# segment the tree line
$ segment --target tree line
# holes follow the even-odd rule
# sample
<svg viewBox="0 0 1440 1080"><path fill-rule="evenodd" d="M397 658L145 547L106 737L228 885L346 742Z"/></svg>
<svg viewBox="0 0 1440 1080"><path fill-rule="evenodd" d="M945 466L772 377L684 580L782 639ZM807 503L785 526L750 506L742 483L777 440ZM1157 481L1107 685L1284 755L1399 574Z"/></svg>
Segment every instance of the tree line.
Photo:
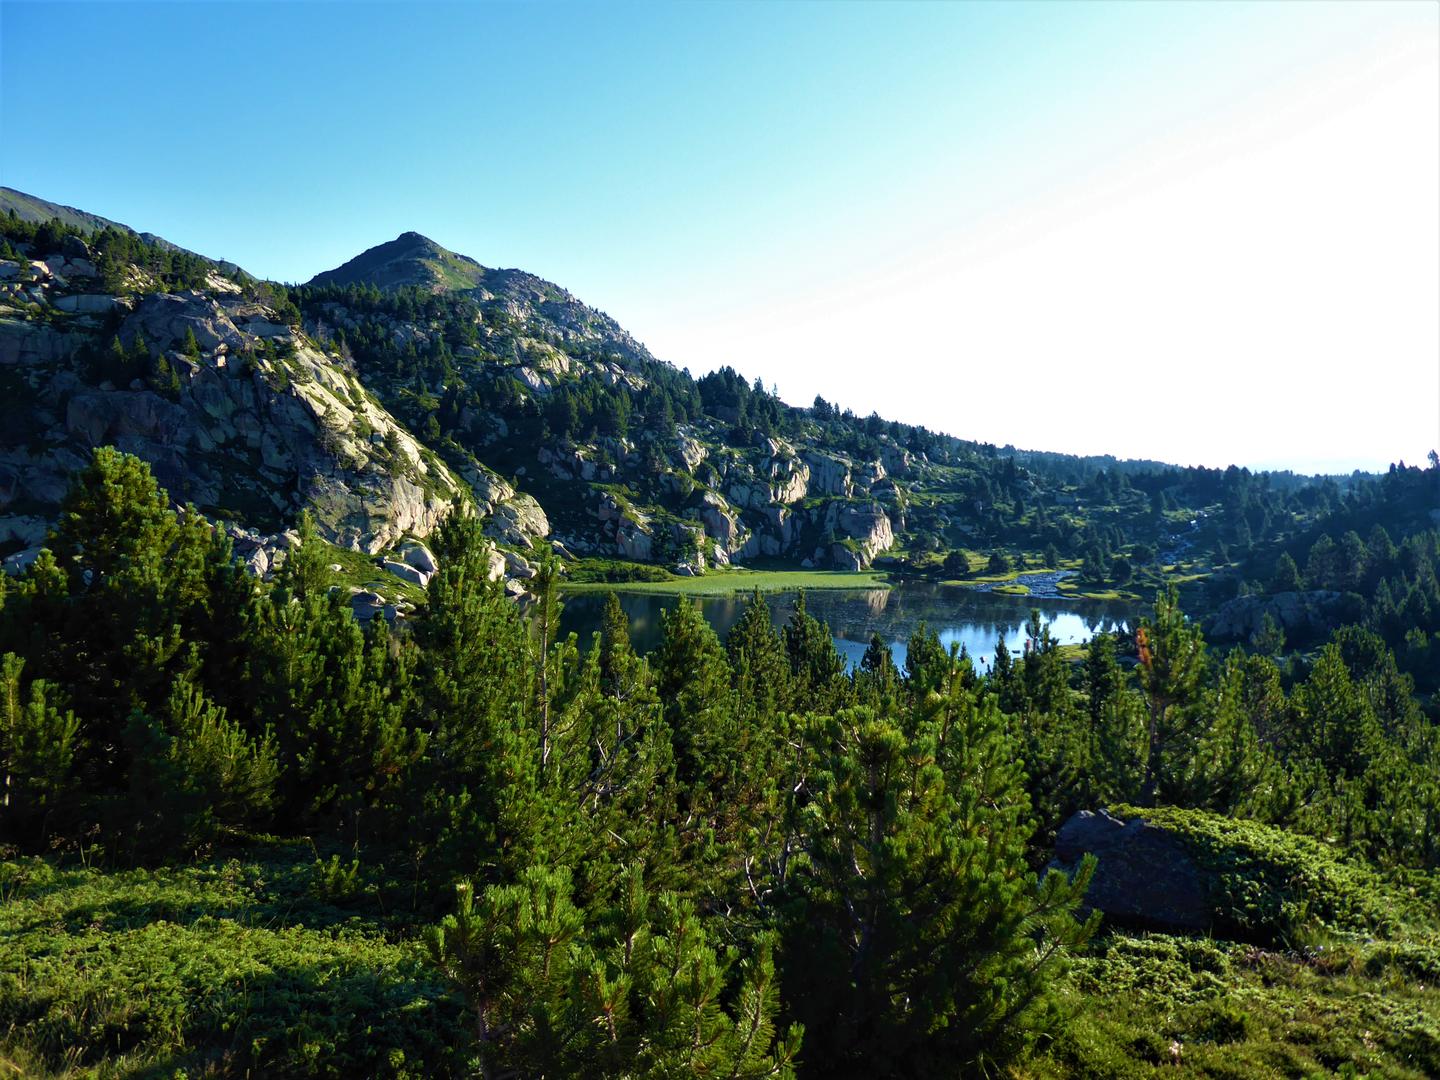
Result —
<svg viewBox="0 0 1440 1080"><path fill-rule="evenodd" d="M273 586L259 583L236 563L225 534L189 508L173 509L141 460L103 448L76 478L46 552L0 595L0 763L5 779L4 842L122 865L181 859L272 831L332 838L413 882L401 916L466 1005L466 1040L484 1076L557 1074L900 1076L981 1072L1005 1066L1065 1025L1059 973L1095 926L1076 914L1091 866L1074 880L1042 871L1055 827L1075 808L1120 804L1191 806L1278 823L1333 840L1386 866L1440 866L1437 739L1383 641L1360 627L1339 632L1305 672L1282 672L1264 656L1213 653L1167 592L1128 643L1099 636L1082 665L1068 663L1037 613L1018 657L999 646L989 675L920 627L900 670L879 640L852 672L803 603L779 629L758 594L722 642L692 603L669 610L655 654L638 656L613 595L594 642L560 636L556 566L542 563L533 603L522 610L489 577L488 545L474 517L452 513L435 540L440 569L410 625L358 624L328 578L326 550L306 522Z"/></svg>

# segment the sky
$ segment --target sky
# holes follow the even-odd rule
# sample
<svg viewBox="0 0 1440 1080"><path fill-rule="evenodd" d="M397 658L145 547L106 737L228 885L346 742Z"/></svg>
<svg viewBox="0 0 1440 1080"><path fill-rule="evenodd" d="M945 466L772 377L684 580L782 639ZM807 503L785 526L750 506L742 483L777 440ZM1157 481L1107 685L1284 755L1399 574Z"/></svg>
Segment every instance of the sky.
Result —
<svg viewBox="0 0 1440 1080"><path fill-rule="evenodd" d="M1440 4L1429 0L1112 3L246 3L0 3L0 184L119 220L271 279L300 282L406 230L416 230L487 265L529 269L609 313L660 356L697 374L727 364L801 405L820 395L842 406L1001 445L1201 464L1338 472L1420 462L1440 443Z"/></svg>

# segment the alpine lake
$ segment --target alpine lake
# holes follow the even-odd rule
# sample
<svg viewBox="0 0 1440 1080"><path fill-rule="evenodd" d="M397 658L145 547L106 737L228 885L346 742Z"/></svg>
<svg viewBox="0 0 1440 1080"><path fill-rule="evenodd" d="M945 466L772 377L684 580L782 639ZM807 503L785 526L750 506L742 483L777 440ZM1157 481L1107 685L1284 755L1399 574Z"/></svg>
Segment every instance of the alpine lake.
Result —
<svg viewBox="0 0 1440 1080"><path fill-rule="evenodd" d="M851 667L859 663L875 633L890 645L896 665L904 667L907 640L921 622L937 633L943 646L961 645L981 670L990 667L998 640L1003 639L1013 656L1022 652L1027 635L1025 629L1032 609L1038 609L1058 644L1083 644L1096 634L1131 628L1144 611L1138 603L1075 599L1059 595L1054 586L1063 573L1021 575L1017 582L1029 586L1031 595L1011 595L990 591L987 586L902 582L883 588L825 588L804 593L807 612L828 625L836 645ZM629 619L632 644L641 654L650 652L661 642L661 614L683 600L697 604L722 641L750 601L749 594L685 596L676 593L630 589L619 583L612 588ZM564 594L561 633L576 632L584 649L599 629L608 590ZM801 592L787 590L764 593L775 626L783 626L794 611Z"/></svg>

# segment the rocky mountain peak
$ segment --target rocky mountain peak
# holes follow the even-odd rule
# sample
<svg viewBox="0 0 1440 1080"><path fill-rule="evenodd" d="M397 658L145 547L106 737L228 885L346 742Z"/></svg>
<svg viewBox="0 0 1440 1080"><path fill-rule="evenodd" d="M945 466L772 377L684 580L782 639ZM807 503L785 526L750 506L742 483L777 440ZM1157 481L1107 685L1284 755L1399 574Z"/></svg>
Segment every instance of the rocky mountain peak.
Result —
<svg viewBox="0 0 1440 1080"><path fill-rule="evenodd" d="M336 285L372 285L384 291L417 286L438 293L475 288L484 278L486 269L473 259L453 252L418 232L406 231L393 240L369 249L335 269L317 275L308 283L315 286Z"/></svg>

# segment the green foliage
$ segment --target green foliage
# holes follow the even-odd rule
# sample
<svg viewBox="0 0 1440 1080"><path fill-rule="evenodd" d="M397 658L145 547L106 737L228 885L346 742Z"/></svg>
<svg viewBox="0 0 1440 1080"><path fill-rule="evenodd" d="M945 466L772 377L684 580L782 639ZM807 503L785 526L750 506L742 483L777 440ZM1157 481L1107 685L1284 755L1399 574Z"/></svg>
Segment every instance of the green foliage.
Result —
<svg viewBox="0 0 1440 1080"><path fill-rule="evenodd" d="M186 677L175 682L161 717L153 718L138 710L132 714L124 736L131 761L128 822L123 841L132 852L152 857L191 849L214 840L221 825L237 826L265 821L271 808L278 771L275 741L268 729L259 739L250 739Z"/></svg>
<svg viewBox="0 0 1440 1080"><path fill-rule="evenodd" d="M1132 1078L1189 1075L1227 1080L1338 1075L1418 1078L1433 1074L1440 1045L1435 1022L1440 996L1433 985L1408 974L1388 944L1320 948L1291 953L1268 951L1248 944L1165 935L1105 934L1076 959L1074 987L1090 1005L1052 1048L1053 1071L1038 1074L1086 1078Z"/></svg>
<svg viewBox="0 0 1440 1080"><path fill-rule="evenodd" d="M568 576L569 583L577 584L650 582L654 583L670 581L674 576L663 567L617 560L589 558L571 567Z"/></svg>
<svg viewBox="0 0 1440 1080"><path fill-rule="evenodd" d="M1174 775L1187 753L1201 718L1194 707L1197 688L1205 674L1206 654L1200 629L1188 623L1181 611L1173 584L1156 597L1154 618L1144 621L1136 636L1140 662L1138 670L1149 713L1146 770L1141 792L1142 803L1152 804L1161 788L1174 782Z"/></svg>
<svg viewBox="0 0 1440 1080"><path fill-rule="evenodd" d="M742 764L738 759L734 702L730 694L731 673L726 655L716 635L695 604L683 598L662 615L662 638L653 660L657 690L664 707L666 721L676 738L678 778L698 790L721 788L736 781Z"/></svg>
<svg viewBox="0 0 1440 1080"><path fill-rule="evenodd" d="M976 1068L1010 1059L1054 1014L1045 990L1062 949L1082 941L1088 932L1069 916L1089 880L1090 866L1072 884L1054 874L1038 886L1023 861L1028 831L1018 773L994 705L977 709L956 678L949 699L935 701L922 714L912 735L863 708L816 720L809 738L814 754L798 828L806 858L791 887L797 902L787 953L787 996L808 1030L807 1063L824 1075L909 1076Z"/></svg>
<svg viewBox="0 0 1440 1080"><path fill-rule="evenodd" d="M613 594L591 650L559 634L558 572L543 558L524 607L489 578L493 550L479 520L458 506L434 540L440 567L408 626L358 625L326 565L334 556L306 517L274 583L256 582L198 513L174 509L138 460L105 449L77 479L47 552L0 594L0 762L5 782L4 843L54 858L6 864L0 881L0 1056L25 1072L305 1075L970 1075L1129 1075L1196 1062L1209 1074L1303 1074L1350 1060L1397 1077L1435 1072L1435 905L1440 902L1440 740L1382 633L1346 628L1305 662L1212 652L1168 591L1136 637L1137 674L1127 674L1129 641L1099 635L1077 665L1034 611L1020 656L998 645L989 677L918 627L902 674L879 637L853 673L803 602L778 634L757 591L723 645L689 600L666 613L660 650L639 657ZM1213 881L1219 932L1252 944L1108 936L1086 951L1092 928L1072 916L1089 875L1036 877L1054 829L1074 808L1144 799L1145 816L1181 835ZM313 839L258 862L128 871L124 865L193 859L280 826ZM1284 996L1317 978L1344 982L1361 1002ZM1374 538L1363 550L1424 568L1423 551ZM993 470L994 497L1022 499L1014 463ZM1098 532L1080 542L1111 556L1122 538ZM461 907L422 943L461 880ZM1103 979L1126 991L1124 1006L1104 1006ZM1322 1019L1332 1006L1353 1026L1330 1033ZM1126 484L1105 478L1104 497L1125 498ZM1301 1036L1279 1033L1293 1005Z"/></svg>
<svg viewBox="0 0 1440 1080"><path fill-rule="evenodd" d="M568 874L532 866L511 886L489 886L477 899L468 883L458 886L458 907L427 939L431 961L464 996L472 1018L471 1031L482 1075L600 1075L622 1077L720 1075L738 1078L789 1077L801 1034L797 1027L778 1037L775 1020L778 1004L769 943L761 942L754 957L741 965L738 981L730 977L734 956L717 956L693 910L669 893L651 899L636 868L627 873L620 903L612 915L612 933L588 933L583 913L573 905ZM726 1009L727 983L738 982L733 1007Z"/></svg>
<svg viewBox="0 0 1440 1080"><path fill-rule="evenodd" d="M27 696L22 680L23 660L9 652L0 659L0 768L4 772L2 803L8 832L31 841L43 839L49 831L49 818L57 812L63 813L74 786L73 766L80 723L71 711L62 712L55 706L56 689L41 679L30 682Z"/></svg>
<svg viewBox="0 0 1440 1080"><path fill-rule="evenodd" d="M1164 807L1122 812L1135 814L1178 835L1217 885L1212 901L1221 924L1251 938L1270 943L1296 943L1314 928L1392 935L1407 923L1416 921L1418 914L1412 901L1364 864L1344 858L1332 845L1260 823L1178 808Z"/></svg>
<svg viewBox="0 0 1440 1080"><path fill-rule="evenodd" d="M460 1006L407 944L397 943L381 927L309 898L301 849L276 849L253 856L170 870L113 873L57 868L36 858L0 864L4 895L0 915L0 1059L19 1066L21 1075L221 1075L426 1077L463 1074L466 1065L453 1034L462 1022Z"/></svg>

